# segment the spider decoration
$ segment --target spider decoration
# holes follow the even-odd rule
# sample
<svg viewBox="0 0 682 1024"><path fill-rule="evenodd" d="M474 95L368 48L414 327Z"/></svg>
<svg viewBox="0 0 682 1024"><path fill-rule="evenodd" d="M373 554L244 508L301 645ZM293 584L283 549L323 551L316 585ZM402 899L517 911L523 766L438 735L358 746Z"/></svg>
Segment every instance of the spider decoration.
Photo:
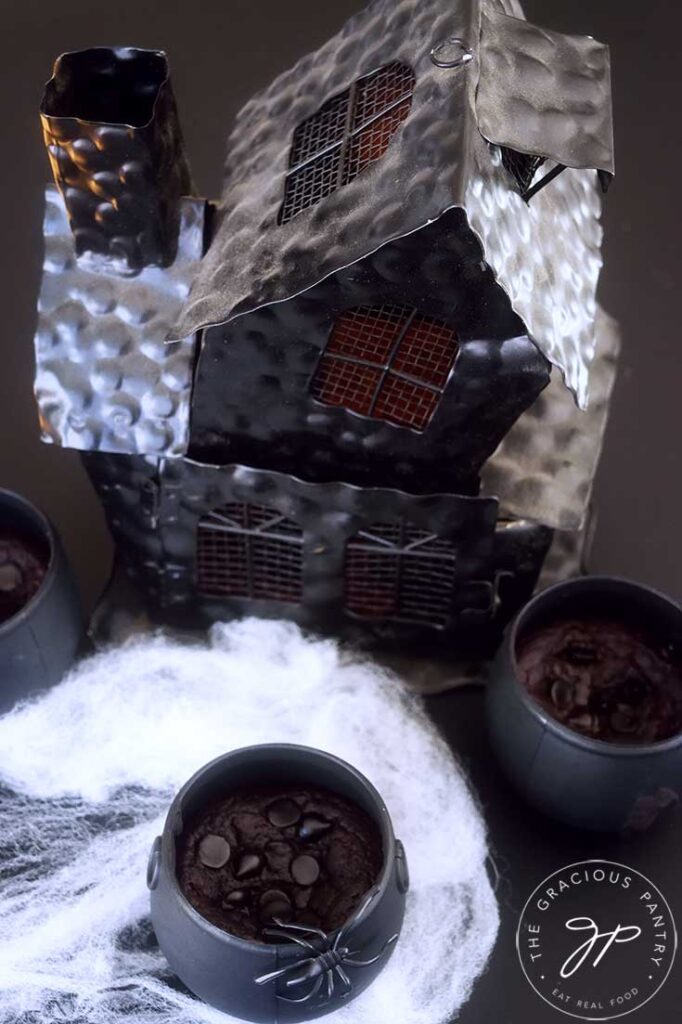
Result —
<svg viewBox="0 0 682 1024"><path fill-rule="evenodd" d="M293 997L277 994L278 999L291 1003L305 1003L314 999L326 981L326 996L322 1005L330 1001L334 995L337 977L344 986L343 999L351 994L353 986L345 968L367 968L382 959L398 938L397 933L390 937L376 956L365 960L357 959L358 951L353 951L346 945L347 933L361 918L377 894L373 893L367 898L351 925L340 930L332 942L328 934L316 927L284 923L278 918L273 919L278 928L267 928L264 933L268 937L287 940L295 943L311 954L289 964L283 968L256 978L255 983L261 985L286 977L285 988L295 990L311 983L309 990L301 996ZM315 937L326 945L321 949L312 943L308 937Z"/></svg>

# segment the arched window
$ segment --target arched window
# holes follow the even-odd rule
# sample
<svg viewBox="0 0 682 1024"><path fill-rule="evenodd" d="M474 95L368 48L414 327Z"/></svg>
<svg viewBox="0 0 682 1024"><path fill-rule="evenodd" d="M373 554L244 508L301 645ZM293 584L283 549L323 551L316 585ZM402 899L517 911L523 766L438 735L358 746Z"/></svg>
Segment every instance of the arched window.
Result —
<svg viewBox="0 0 682 1024"><path fill-rule="evenodd" d="M298 125L294 132L283 201L278 220L281 225L350 182L370 164L383 155L396 131L409 114L415 82L415 75L408 66L395 61L356 81L350 88L328 100L316 113Z"/></svg>
<svg viewBox="0 0 682 1024"><path fill-rule="evenodd" d="M229 503L208 513L199 522L197 540L197 589L201 595L213 597L235 597L290 602L300 602L302 594L302 531L298 525L275 509L255 504Z"/></svg>
<svg viewBox="0 0 682 1024"><path fill-rule="evenodd" d="M345 603L347 610L360 618L445 626L453 615L453 596L457 558L456 548L452 541L442 538L403 521L392 523L375 523L355 535L347 542L345 564Z"/></svg>
<svg viewBox="0 0 682 1024"><path fill-rule="evenodd" d="M338 317L311 382L311 394L320 402L345 408L350 411L421 431L427 426L435 411L453 366L458 347L454 330L446 323L424 316L411 307L357 307Z"/></svg>

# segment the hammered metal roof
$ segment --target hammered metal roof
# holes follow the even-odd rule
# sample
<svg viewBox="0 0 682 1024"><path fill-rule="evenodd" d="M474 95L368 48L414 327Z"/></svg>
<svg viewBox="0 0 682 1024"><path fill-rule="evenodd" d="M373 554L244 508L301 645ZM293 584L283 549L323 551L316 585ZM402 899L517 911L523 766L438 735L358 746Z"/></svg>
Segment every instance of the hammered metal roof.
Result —
<svg viewBox="0 0 682 1024"><path fill-rule="evenodd" d="M569 167L600 169L610 175L614 170L609 48L591 37L566 35L533 25L524 20L484 6L482 16L479 55L479 79L476 97L476 113L480 131L488 141L525 153L544 156Z"/></svg>
<svg viewBox="0 0 682 1024"><path fill-rule="evenodd" d="M482 12L520 15L516 0L379 0L350 20L337 36L282 75L242 109L229 140L225 183L215 235L172 336L185 335L204 325L222 323L265 304L286 300L390 241L413 232L456 205L465 209L485 245L486 257L537 345L561 371L583 407L587 404L589 366L594 353L594 295L599 267L599 206L595 171L565 172L527 205L521 200L510 175L503 182L510 201L498 195L498 149L483 142L476 120L476 89L479 82ZM280 226L277 222L294 129L355 79L397 59L411 67L417 77L410 114L392 140L385 154L347 185ZM540 108L528 103L528 114L540 135L550 140L590 133L578 127L579 105L567 99L565 111L556 108L562 88L581 88L581 69L574 66L575 50L568 46L555 48L556 65L544 62L545 73L552 78L554 103ZM455 36L474 52L474 60L457 67L435 67L430 50ZM543 60L547 34L528 25L519 59L520 72L533 64L533 39ZM556 247L557 228L565 235ZM507 217L500 215L500 207L508 206Z"/></svg>
<svg viewBox="0 0 682 1024"><path fill-rule="evenodd" d="M192 336L170 345L164 342L170 325L185 300L203 248L204 201L184 198L181 204L181 221L177 256L171 268L147 267L134 276L100 272L77 260L64 202L56 186L47 186L44 226L45 254L39 304L39 319L35 340L36 362L35 392L39 407L43 441L83 450L138 454L181 455L187 447L190 392L195 341Z"/></svg>

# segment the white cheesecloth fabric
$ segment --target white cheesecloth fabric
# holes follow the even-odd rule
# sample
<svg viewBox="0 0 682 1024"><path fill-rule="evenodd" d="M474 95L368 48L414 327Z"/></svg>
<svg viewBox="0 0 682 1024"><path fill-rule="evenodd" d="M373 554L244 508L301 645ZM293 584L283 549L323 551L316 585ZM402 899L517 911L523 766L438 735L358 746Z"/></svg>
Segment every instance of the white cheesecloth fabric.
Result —
<svg viewBox="0 0 682 1024"><path fill-rule="evenodd" d="M181 644L156 635L85 660L58 688L0 718L0 1024L224 1024L232 1019L194 999L170 973L151 932L145 875L148 852L175 791L198 767L228 750L255 743L286 741L316 746L344 758L366 775L382 794L407 853L411 879L404 929L394 955L376 982L357 999L325 1019L343 1024L436 1024L454 1019L487 961L498 929L497 905L484 867L487 854L484 826L462 774L416 698L398 679L372 664L341 653L334 642L308 639L292 624L251 619L213 627L208 644Z"/></svg>

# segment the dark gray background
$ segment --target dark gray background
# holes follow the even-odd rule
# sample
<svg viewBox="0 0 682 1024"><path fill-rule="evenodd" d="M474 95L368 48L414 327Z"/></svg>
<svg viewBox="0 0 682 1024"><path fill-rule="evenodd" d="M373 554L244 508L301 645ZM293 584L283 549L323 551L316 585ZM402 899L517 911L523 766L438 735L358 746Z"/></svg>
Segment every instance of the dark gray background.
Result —
<svg viewBox="0 0 682 1024"><path fill-rule="evenodd" d="M0 65L3 146L2 173L4 234L0 394L0 485L18 490L44 508L56 522L79 575L86 603L91 606L107 575L110 545L101 512L76 455L40 445L32 396L34 307L41 262L42 188L49 175L37 114L43 82L49 77L52 61L61 51L99 44L131 44L168 50L189 153L198 189L211 198L219 194L224 137L237 108L257 89L332 34L359 5L359 0L196 0L192 3L122 0L107 7L80 0L48 4L43 0L6 0L2 6L3 59ZM530 18L560 31L592 34L612 45L618 175L607 201L605 267L600 289L602 303L621 320L625 347L596 492L600 512L591 569L627 575L682 596L680 433L682 386L678 316L681 288L679 176L682 166L682 145L679 127L682 8L665 0L636 4L621 0L533 0L525 5ZM546 1006L529 990L516 961L512 936L523 902L541 879L569 862L590 856L622 860L649 875L663 889L682 923L682 885L679 878L682 814L674 811L654 833L629 842L588 838L544 822L525 809L507 787L491 760L484 736L480 693L464 692L430 700L429 707L470 769L487 811L493 844L502 874L503 927L492 962L460 1019L466 1024L541 1024L565 1018ZM644 1024L680 1022L682 968L679 964L657 1000L629 1018Z"/></svg>

